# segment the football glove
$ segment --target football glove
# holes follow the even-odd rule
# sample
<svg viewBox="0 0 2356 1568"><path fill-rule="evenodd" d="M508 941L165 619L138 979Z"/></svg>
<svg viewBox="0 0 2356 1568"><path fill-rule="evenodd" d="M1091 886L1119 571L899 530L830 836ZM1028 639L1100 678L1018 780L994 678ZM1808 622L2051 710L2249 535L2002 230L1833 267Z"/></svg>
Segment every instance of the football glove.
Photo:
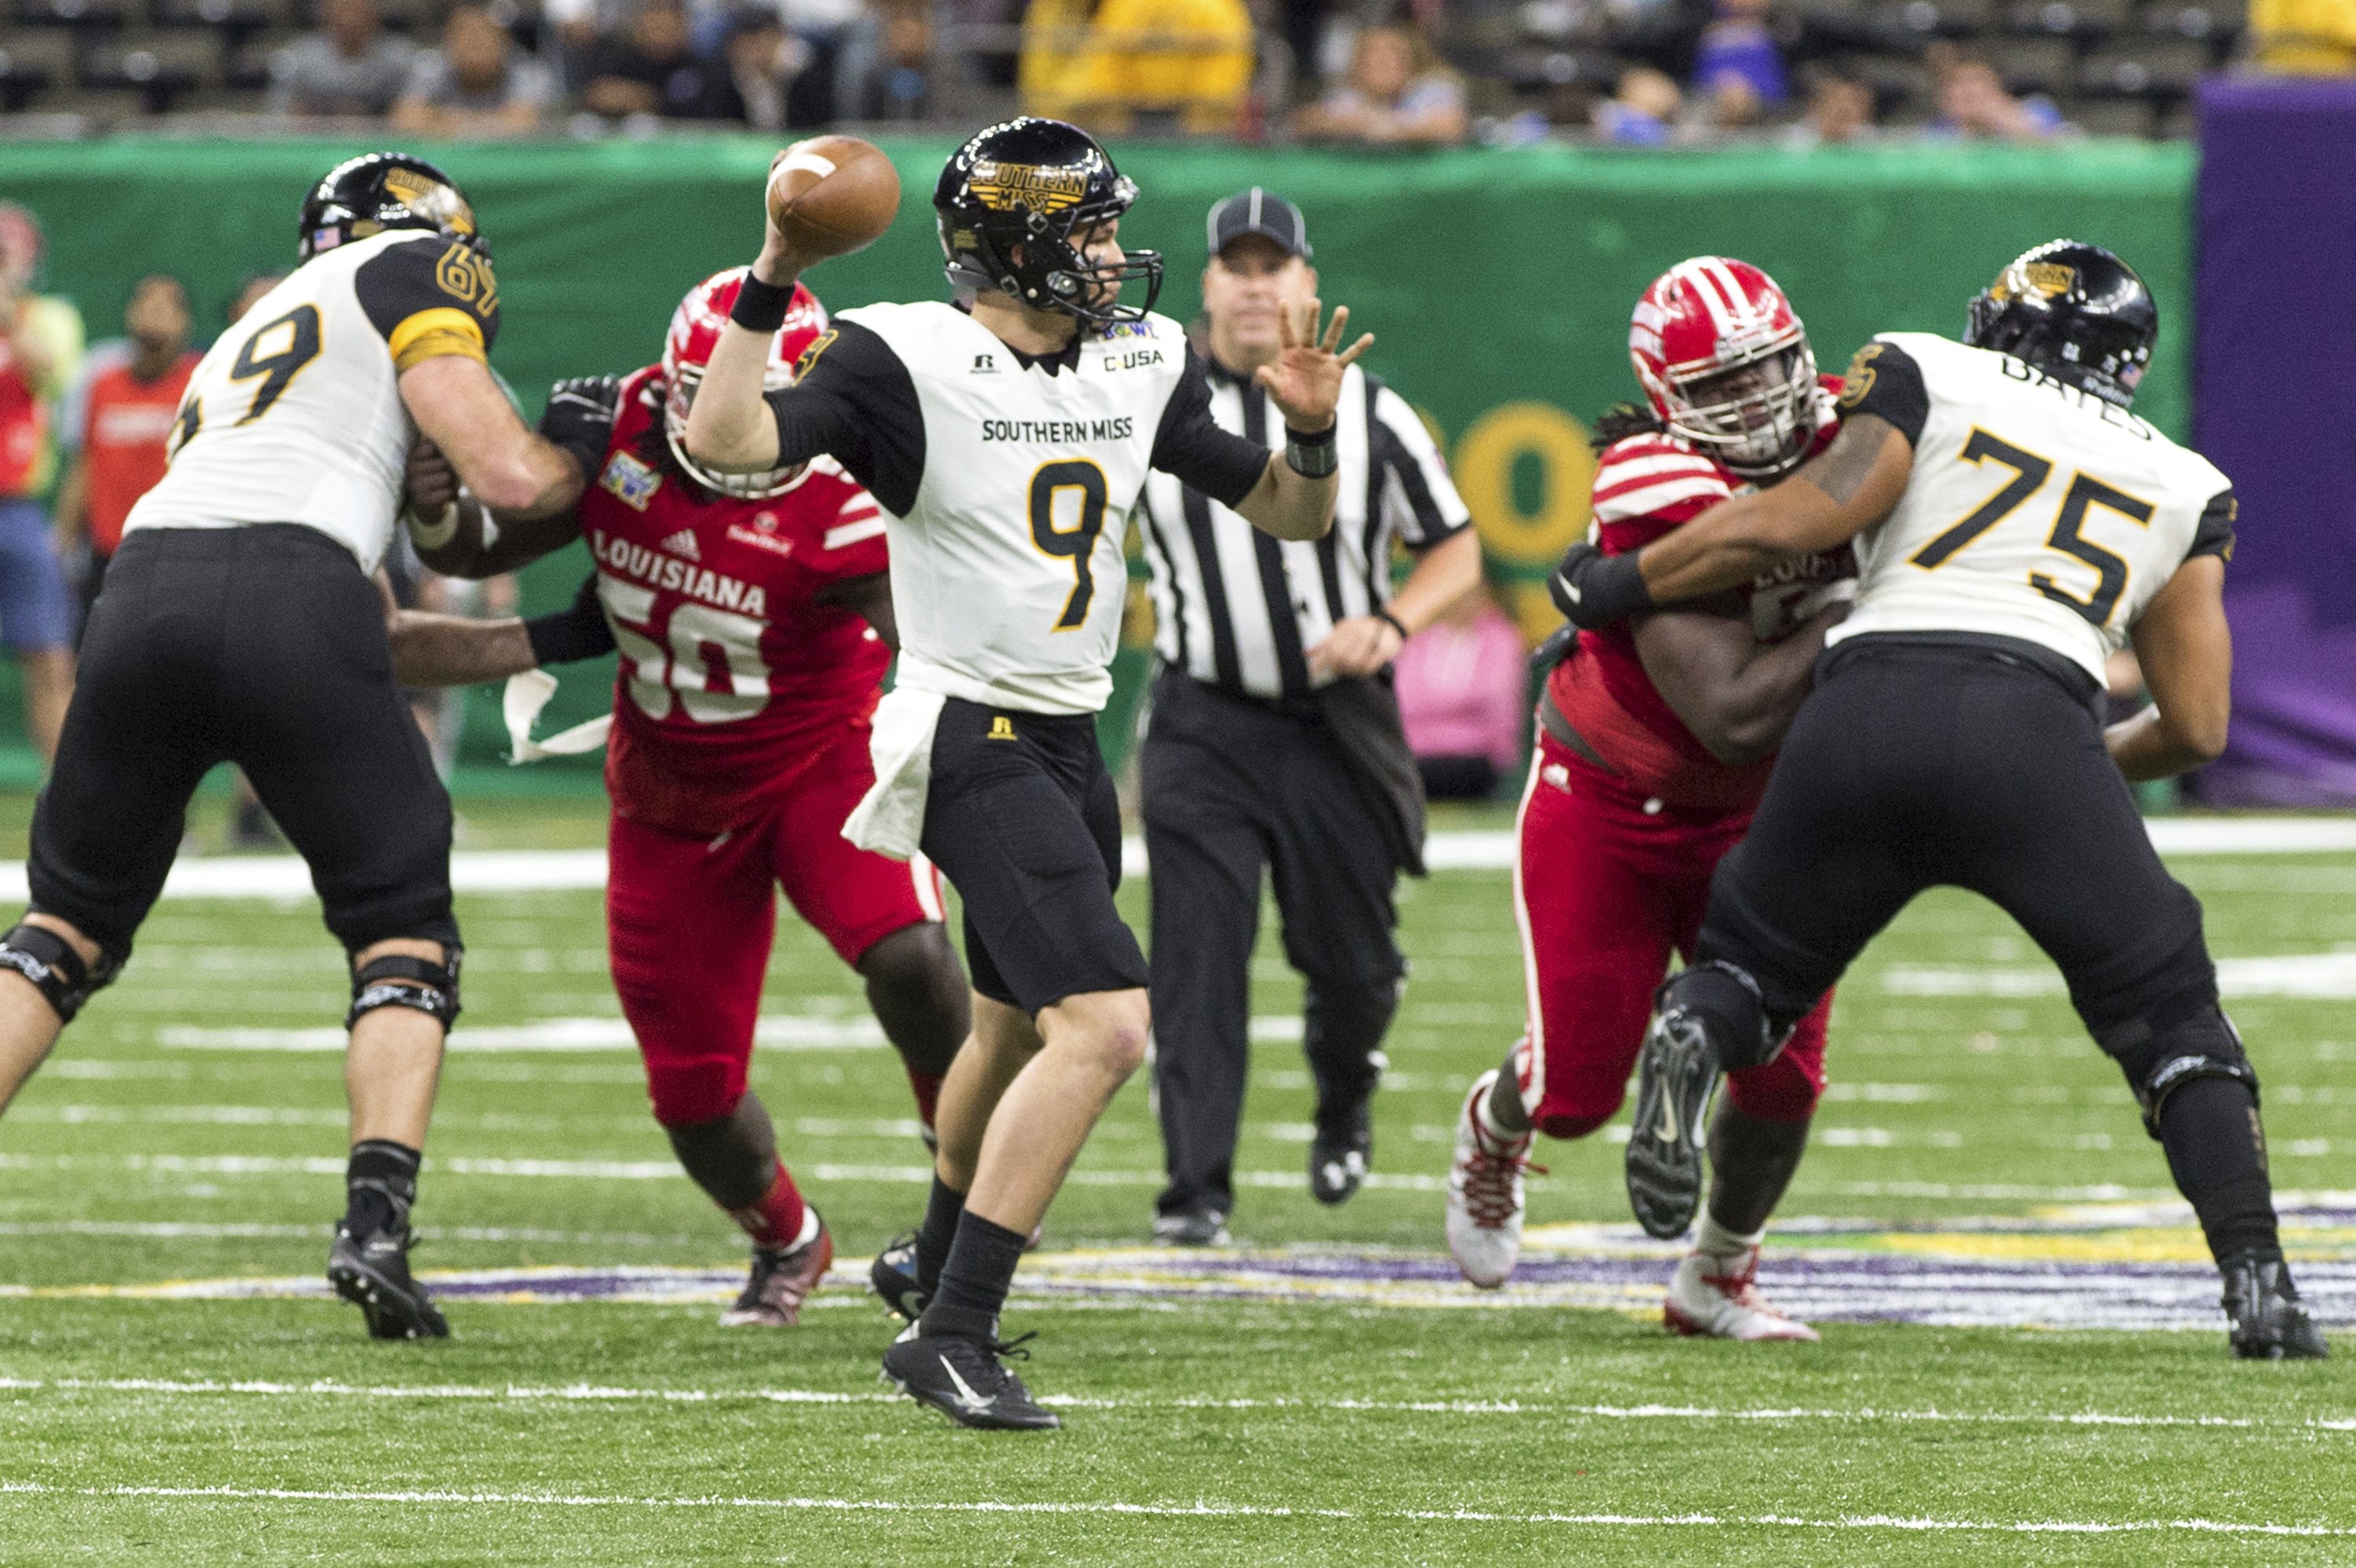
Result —
<svg viewBox="0 0 2356 1568"><path fill-rule="evenodd" d="M615 422L620 397L620 379L610 375L565 379L554 383L538 430L552 443L573 453L580 463L584 479L594 481L601 470Z"/></svg>
<svg viewBox="0 0 2356 1568"><path fill-rule="evenodd" d="M1597 546L1583 540L1571 545L1547 581L1548 596L1570 624L1587 630L1598 630L1631 614L1655 607L1638 567L1636 552L1608 557Z"/></svg>
<svg viewBox="0 0 2356 1568"><path fill-rule="evenodd" d="M596 657L616 647L597 593L598 575L592 571L566 609L524 621L524 627L537 666L543 667Z"/></svg>

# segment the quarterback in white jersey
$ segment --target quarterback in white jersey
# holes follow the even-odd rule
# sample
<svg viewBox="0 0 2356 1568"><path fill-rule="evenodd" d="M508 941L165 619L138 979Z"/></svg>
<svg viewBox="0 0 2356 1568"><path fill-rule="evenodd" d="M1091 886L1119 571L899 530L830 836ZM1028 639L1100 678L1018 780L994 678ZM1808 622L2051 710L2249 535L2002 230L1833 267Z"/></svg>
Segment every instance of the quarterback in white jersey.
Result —
<svg viewBox="0 0 2356 1568"><path fill-rule="evenodd" d="M1037 1429L1059 1424L999 1361L998 1318L1017 1259L1106 1103L1143 1058L1149 1028L1144 957L1111 901L1120 866L1119 807L1094 735L1126 596L1121 539L1151 468L1176 475L1279 539L1316 539L1330 528L1336 495L1333 423L1344 373L1370 339L1338 352L1345 311L1320 336L1316 304L1289 320L1285 352L1258 375L1290 427L1281 457L1213 421L1205 368L1175 323L1150 313L1161 258L1119 248L1118 224L1137 193L1090 136L1059 121L1023 118L985 129L949 159L933 201L957 301L848 309L804 358L793 386L764 393L762 349L813 241L772 224L688 418L689 454L714 471L763 471L830 453L885 511L901 650L897 685L875 715L877 784L845 828L864 848L930 857L960 891L974 990L974 1033L943 1083L934 1190L912 1253L878 1258L875 1285L912 1327L884 1355L885 1372L904 1392L970 1426ZM1120 302L1130 281L1149 285L1143 306Z"/></svg>
<svg viewBox="0 0 2356 1568"><path fill-rule="evenodd" d="M583 483L580 460L524 427L486 363L498 319L498 287L471 208L445 174L408 155L377 153L339 164L311 190L299 220L299 266L235 323L196 368L177 411L166 475L132 510L84 637L80 679L30 835L30 912L0 943L0 1107L34 1070L85 999L118 973L178 850L189 795L217 763L236 763L309 866L327 924L351 962L348 1209L332 1242L327 1277L380 1338L441 1337L448 1327L408 1267L409 1218L446 1029L458 1009L459 935L449 891L450 803L393 679L381 606L370 577L390 542L412 441L430 437L481 499L513 520L569 509Z"/></svg>
<svg viewBox="0 0 2356 1568"><path fill-rule="evenodd" d="M1830 448L1778 488L1727 501L1632 558L1571 552L1556 580L1558 603L1582 625L1730 586L1793 554L1855 541L1862 571L1855 610L1833 633L1747 837L1719 866L1694 964L1664 987L1641 1063L1640 1104L1662 1106L1672 1161L1698 1184L1697 1127L1719 1072L1772 1060L1797 1019L1917 892L1934 884L1970 888L2008 911L2058 965L2088 1032L2120 1066L2220 1265L2233 1353L2249 1358L2321 1357L2327 1349L2284 1264L2259 1123L2256 1072L2220 1003L2198 901L2158 861L2126 785L2211 761L2222 749L2230 707L2230 637L2221 599L2235 506L2224 475L2129 411L2158 331L2158 309L2141 278L2107 250L2061 240L2022 254L1973 301L1963 344L1916 334L1885 334L1860 350L1845 380L1843 429ZM2132 641L2155 701L2143 714L2103 730L2099 707L2105 655Z"/></svg>

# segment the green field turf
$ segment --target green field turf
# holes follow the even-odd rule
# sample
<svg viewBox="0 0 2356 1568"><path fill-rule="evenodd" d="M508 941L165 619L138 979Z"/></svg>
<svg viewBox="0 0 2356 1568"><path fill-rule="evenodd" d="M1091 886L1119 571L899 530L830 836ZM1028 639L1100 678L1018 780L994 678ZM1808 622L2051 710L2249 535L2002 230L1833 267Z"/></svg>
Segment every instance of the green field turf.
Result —
<svg viewBox="0 0 2356 1568"><path fill-rule="evenodd" d="M372 1345L352 1309L327 1300L181 1298L125 1287L316 1275L341 1194L341 1061L329 1051L237 1049L225 1030L330 1027L348 996L337 956L307 906L169 901L158 908L125 979L96 1000L0 1127L0 1563L2356 1563L2356 1363L2236 1366L2222 1333L1828 1325L1822 1346L1740 1347L1674 1341L1641 1311L1449 1305L1018 1295L1007 1328L1038 1331L1031 1384L1063 1403L1067 1429L1045 1437L967 1434L884 1392L874 1380L886 1322L849 1287L828 1290L792 1334L719 1330L712 1304L451 1300L448 1343ZM1859 965L1835 1015L1831 1096L1784 1218L1986 1228L2171 1197L2162 1158L2028 944L1987 905L1946 894L1922 901ZM630 1052L462 1049L451 1054L419 1211L425 1269L739 1265L732 1231L668 1163ZM1404 890L1412 977L1377 1112L1375 1185L1335 1211L1305 1193L1309 1081L1283 1030L1300 993L1265 935L1254 1009L1271 1037L1257 1046L1237 1235L1252 1246L1434 1257L1454 1104L1519 1029L1520 965L1504 876L1451 872ZM925 1164L894 1058L858 1038L855 983L806 928L786 922L765 1009L801 1032L755 1059L755 1080L851 1264L916 1219ZM2346 994L2311 966L2231 1004L2262 1070L2277 1184L2356 1209L2356 1031ZM467 1034L557 1019L615 1019L594 892L465 897ZM2222 959L2356 954L2356 857L2183 859ZM1079 1250L1142 1244L1160 1157L1141 1080L1121 1094L1049 1219L1044 1272ZM1532 1224L1625 1221L1617 1146L1603 1138L1542 1150ZM505 801L466 805L472 847L594 845L599 820L587 805ZM2197 1254L2197 1237L2147 1215L2104 1232L2123 1258ZM2356 1232L2294 1232L2295 1255L2348 1261ZM22 846L23 802L3 800L0 844Z"/></svg>

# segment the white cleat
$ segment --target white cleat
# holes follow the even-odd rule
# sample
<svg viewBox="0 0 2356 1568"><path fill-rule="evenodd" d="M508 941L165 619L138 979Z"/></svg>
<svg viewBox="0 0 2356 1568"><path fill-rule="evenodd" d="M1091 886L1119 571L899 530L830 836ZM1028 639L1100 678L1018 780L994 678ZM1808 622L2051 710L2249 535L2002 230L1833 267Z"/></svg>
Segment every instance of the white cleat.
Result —
<svg viewBox="0 0 2356 1568"><path fill-rule="evenodd" d="M1499 1073L1494 1069L1475 1081L1460 1112L1446 1208L1446 1233L1449 1248L1465 1279L1479 1289L1498 1289L1512 1276L1519 1257L1525 1221L1525 1172L1533 1168L1527 1157L1533 1137L1527 1133L1510 1142L1500 1140L1481 1125L1474 1107L1491 1093Z"/></svg>
<svg viewBox="0 0 2356 1568"><path fill-rule="evenodd" d="M1820 1338L1813 1328L1770 1306L1758 1292L1756 1282L1759 1249L1753 1246L1741 1255L1737 1267L1726 1271L1727 1259L1692 1253L1680 1262L1668 1286L1664 1307L1665 1324L1679 1335L1729 1339L1740 1341L1783 1340L1815 1341Z"/></svg>

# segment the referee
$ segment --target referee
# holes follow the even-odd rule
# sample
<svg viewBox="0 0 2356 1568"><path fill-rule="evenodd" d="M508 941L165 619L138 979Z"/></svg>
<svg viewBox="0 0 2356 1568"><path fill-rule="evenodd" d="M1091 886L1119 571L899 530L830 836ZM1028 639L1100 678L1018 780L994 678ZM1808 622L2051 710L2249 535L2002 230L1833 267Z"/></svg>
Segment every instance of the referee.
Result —
<svg viewBox="0 0 2356 1568"><path fill-rule="evenodd" d="M1191 1246L1224 1243L1246 1081L1250 972L1264 868L1271 874L1290 963L1306 978L1304 1048L1318 1092L1310 1185L1320 1202L1341 1203L1362 1183L1371 1143L1369 1104L1406 966L1394 940L1396 874L1421 871L1424 797L1390 685L1389 666L1406 638L1446 612L1481 576L1479 541L1429 432L1399 396L1355 366L1346 373L1336 429L1340 492L1333 529L1317 542L1278 542L1211 498L1158 472L1149 478L1141 520L1151 571L1160 667L1141 759L1144 827L1152 872L1151 995L1155 1037L1154 1087L1170 1175L1152 1229L1157 1240ZM1318 280L1300 209L1257 187L1212 208L1203 289L1213 414L1221 426L1265 443L1280 421L1254 374L1278 357L1280 312L1316 297ZM1395 537L1419 557L1395 596L1389 571Z"/></svg>

